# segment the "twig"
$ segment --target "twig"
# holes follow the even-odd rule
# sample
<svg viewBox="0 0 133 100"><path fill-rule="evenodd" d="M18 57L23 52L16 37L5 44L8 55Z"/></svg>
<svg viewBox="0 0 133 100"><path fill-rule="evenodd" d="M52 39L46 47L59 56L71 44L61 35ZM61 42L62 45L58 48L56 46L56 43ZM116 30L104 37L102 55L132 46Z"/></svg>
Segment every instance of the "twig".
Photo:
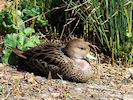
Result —
<svg viewBox="0 0 133 100"><path fill-rule="evenodd" d="M9 98L10 92L10 90L4 99L3 97L1 100L7 100L8 96Z"/></svg>
<svg viewBox="0 0 133 100"><path fill-rule="evenodd" d="M78 20L76 24L71 32L72 33L69 33L68 37L71 36L74 31L79 23L80 20Z"/></svg>
<svg viewBox="0 0 133 100"><path fill-rule="evenodd" d="M61 9L66 7L66 5L59 7L52 8L54 9L49 10L44 13L43 14L46 14L52 11ZM43 15L41 14L36 16L35 16L29 19L25 20L22 24L27 22L33 19L35 19L39 17L41 15Z"/></svg>
<svg viewBox="0 0 133 100"><path fill-rule="evenodd" d="M61 40L64 33L66 26L73 22L76 18L70 18L70 21L66 23L63 27L63 28L62 32L60 38Z"/></svg>
<svg viewBox="0 0 133 100"><path fill-rule="evenodd" d="M105 91L117 92L121 93L125 93L125 91L123 91L112 89L105 88L104 86L96 86L88 85L87 87L91 89L95 89Z"/></svg>

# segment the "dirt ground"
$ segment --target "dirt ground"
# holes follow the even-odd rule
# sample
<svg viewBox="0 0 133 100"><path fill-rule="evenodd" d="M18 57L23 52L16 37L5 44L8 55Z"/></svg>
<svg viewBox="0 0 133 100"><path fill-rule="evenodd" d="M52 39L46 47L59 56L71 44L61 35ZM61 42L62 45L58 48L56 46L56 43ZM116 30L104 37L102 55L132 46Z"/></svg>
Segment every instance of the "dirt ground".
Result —
<svg viewBox="0 0 133 100"><path fill-rule="evenodd" d="M36 76L32 73L27 72L17 71L17 69L6 65L0 64L0 99L3 100L133 100L133 79L131 79L130 75L127 71L125 67L119 66L114 66L114 67L109 64L99 64L97 65L98 67L94 69L97 70L92 78L86 83L78 83L70 82L60 79L56 79L48 80L44 77L38 76Z"/></svg>

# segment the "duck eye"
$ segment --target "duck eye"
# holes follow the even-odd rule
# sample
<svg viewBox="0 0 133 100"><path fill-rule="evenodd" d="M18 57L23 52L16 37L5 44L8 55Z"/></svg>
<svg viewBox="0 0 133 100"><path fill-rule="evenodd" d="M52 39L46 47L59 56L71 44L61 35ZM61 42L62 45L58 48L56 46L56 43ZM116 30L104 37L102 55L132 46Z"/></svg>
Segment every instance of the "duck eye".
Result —
<svg viewBox="0 0 133 100"><path fill-rule="evenodd" d="M82 47L79 49L84 50L86 49Z"/></svg>

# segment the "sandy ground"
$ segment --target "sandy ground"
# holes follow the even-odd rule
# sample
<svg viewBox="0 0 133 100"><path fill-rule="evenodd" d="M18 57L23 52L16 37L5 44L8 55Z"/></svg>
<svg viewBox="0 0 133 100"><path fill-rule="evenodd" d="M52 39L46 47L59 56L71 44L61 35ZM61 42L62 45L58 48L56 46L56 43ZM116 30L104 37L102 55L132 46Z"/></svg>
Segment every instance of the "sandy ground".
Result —
<svg viewBox="0 0 133 100"><path fill-rule="evenodd" d="M129 75L124 67L116 66L113 67L109 64L98 64L96 69L98 70L90 80L89 79L87 83L78 83L70 82L60 79L56 79L48 80L44 77L38 76L36 76L32 73L27 72L17 71L17 69L6 65L0 64L0 99L3 100L133 100L133 79L130 78Z"/></svg>

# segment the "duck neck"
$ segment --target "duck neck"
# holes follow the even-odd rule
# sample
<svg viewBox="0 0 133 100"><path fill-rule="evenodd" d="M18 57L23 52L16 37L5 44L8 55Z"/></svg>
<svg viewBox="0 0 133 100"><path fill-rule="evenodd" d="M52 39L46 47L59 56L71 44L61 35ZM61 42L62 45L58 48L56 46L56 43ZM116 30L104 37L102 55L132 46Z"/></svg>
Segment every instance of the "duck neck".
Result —
<svg viewBox="0 0 133 100"><path fill-rule="evenodd" d="M67 52L66 48L62 48L61 50L64 54L65 55L69 57L68 53Z"/></svg>

